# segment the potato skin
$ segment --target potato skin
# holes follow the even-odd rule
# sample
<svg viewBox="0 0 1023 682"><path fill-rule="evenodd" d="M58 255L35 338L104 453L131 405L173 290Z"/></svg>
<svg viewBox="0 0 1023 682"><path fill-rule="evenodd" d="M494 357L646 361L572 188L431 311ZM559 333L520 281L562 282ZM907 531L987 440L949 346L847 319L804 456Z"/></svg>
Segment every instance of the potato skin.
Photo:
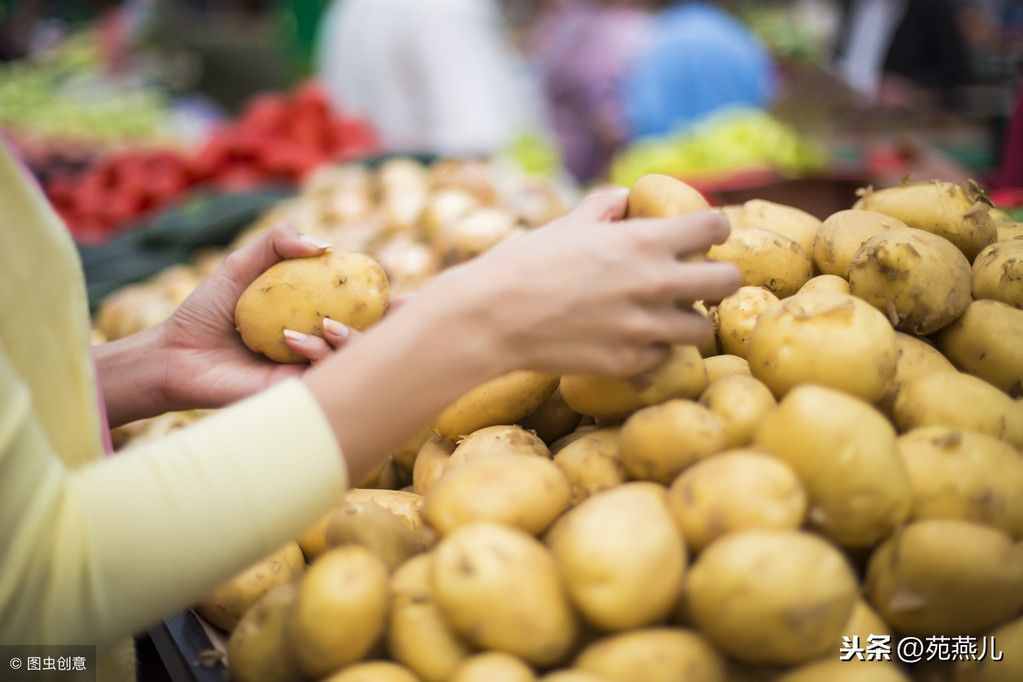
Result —
<svg viewBox="0 0 1023 682"><path fill-rule="evenodd" d="M824 274L813 277L809 280L801 287L797 293L813 293L820 292L829 293L850 294L850 283L845 279L836 275Z"/></svg>
<svg viewBox="0 0 1023 682"><path fill-rule="evenodd" d="M352 545L366 548L382 561L392 571L412 557L429 549L436 537L430 529L421 527L412 529L406 519L373 501L363 502L348 498L330 515L325 532L326 545L331 548Z"/></svg>
<svg viewBox="0 0 1023 682"><path fill-rule="evenodd" d="M1009 537L998 530L958 520L926 520L908 525L878 548L870 558L865 584L867 599L896 631L921 635L951 633L962 634L977 634L1003 623L1018 613L1023 604L1023 545L1013 545Z"/></svg>
<svg viewBox="0 0 1023 682"><path fill-rule="evenodd" d="M566 403L559 389L556 389L552 395L532 413L520 422L521 427L533 432L546 443L550 444L570 433L577 427L581 419L581 415L573 410Z"/></svg>
<svg viewBox="0 0 1023 682"><path fill-rule="evenodd" d="M290 641L304 675L320 678L363 658L383 634L388 607L389 579L386 565L366 548L353 545L332 550L322 556L306 573L299 585L298 593L288 626ZM345 623L344 629L336 627L337 623Z"/></svg>
<svg viewBox="0 0 1023 682"><path fill-rule="evenodd" d="M738 356L725 354L705 358L704 362L707 370L708 380L708 385L712 385L718 380L727 376L738 375L743 375L750 376L751 374L748 363L745 359Z"/></svg>
<svg viewBox="0 0 1023 682"><path fill-rule="evenodd" d="M285 260L271 267L250 284L238 300L235 310L235 323L246 346L279 363L301 363L307 360L291 350L284 342L283 330L287 329L322 337L322 321L325 316L358 330L364 330L382 318L388 308L389 286L385 271L371 258L362 254L331 251L316 257Z"/></svg>
<svg viewBox="0 0 1023 682"><path fill-rule="evenodd" d="M928 335L950 324L965 311L971 300L971 274L969 262L952 244L940 237L921 230L891 230L870 238L856 253L849 270L850 291L886 314L895 328L919 335Z"/></svg>
<svg viewBox="0 0 1023 682"><path fill-rule="evenodd" d="M1023 240L1016 239L1008 241L991 244L980 253L974 262L972 270L973 280L973 296L977 299L988 299L1000 301L1019 309L1023 308Z"/></svg>
<svg viewBox="0 0 1023 682"><path fill-rule="evenodd" d="M470 654L469 648L447 625L434 600L431 585L432 554L422 554L408 561L393 574L391 581L392 598L388 634L388 646L391 656L414 672L425 682L446 682L454 673L458 667Z"/></svg>
<svg viewBox="0 0 1023 682"><path fill-rule="evenodd" d="M421 513L424 502L424 497L416 493L402 490L382 490L354 488L345 493L345 502L360 504L373 503L395 514L402 519L411 530L416 530L425 526Z"/></svg>
<svg viewBox="0 0 1023 682"><path fill-rule="evenodd" d="M700 398L700 403L718 417L723 427L727 449L746 446L752 442L756 429L765 416L776 407L777 403L772 393L763 383L751 376L745 375L736 375L723 378L709 386Z"/></svg>
<svg viewBox="0 0 1023 682"><path fill-rule="evenodd" d="M402 666L386 661L371 661L357 664L349 667L327 678L323 682L419 682L418 678Z"/></svg>
<svg viewBox="0 0 1023 682"><path fill-rule="evenodd" d="M556 389L559 381L557 376L531 371L514 371L483 384L464 395L444 410L438 418L435 429L442 436L455 440L487 426L513 424L536 410Z"/></svg>
<svg viewBox="0 0 1023 682"><path fill-rule="evenodd" d="M452 468L432 489L426 498L424 513L427 521L445 537L458 528L479 521L488 521L512 526L534 535L542 533L570 505L571 493L569 482L557 465L547 458L494 453Z"/></svg>
<svg viewBox="0 0 1023 682"><path fill-rule="evenodd" d="M620 437L620 458L628 474L634 479L659 482L667 485L686 467L699 460L726 449L727 444L724 426L721 420L708 409L693 401L672 400L665 403L642 409L630 417L622 427Z"/></svg>
<svg viewBox="0 0 1023 682"><path fill-rule="evenodd" d="M894 403L903 385L923 375L942 371L955 372L955 368L944 355L928 343L914 336L900 332L896 332L896 339L897 359L895 376L878 405L887 413L891 414L894 408Z"/></svg>
<svg viewBox="0 0 1023 682"><path fill-rule="evenodd" d="M1018 539L1023 536L1023 457L1011 446L991 436L944 427L925 427L908 432L898 439L899 451L908 471L914 498L912 516L915 520L934 519L957 519L992 526Z"/></svg>
<svg viewBox="0 0 1023 682"><path fill-rule="evenodd" d="M788 672L777 678L774 682L910 682L910 678L897 666L891 663L873 661L863 666L837 660L826 660L809 664Z"/></svg>
<svg viewBox="0 0 1023 682"><path fill-rule="evenodd" d="M813 275L813 265L809 256L798 243L786 237L766 229L746 228L733 231L725 243L713 246L708 252L708 260L733 263L740 269L744 286L762 286L781 298L794 294Z"/></svg>
<svg viewBox="0 0 1023 682"><path fill-rule="evenodd" d="M629 194L626 217L631 219L636 218L669 218L711 208L705 198L695 189L678 179L670 176L659 174L648 174L635 181Z"/></svg>
<svg viewBox="0 0 1023 682"><path fill-rule="evenodd" d="M735 293L724 299L718 307L716 313L718 332L722 348L725 352L748 360L752 335L760 314L779 301L778 297L769 291L761 287L743 286Z"/></svg>
<svg viewBox="0 0 1023 682"><path fill-rule="evenodd" d="M894 402L894 419L900 430L905 431L924 426L943 426L978 432L1004 440L1018 448L1023 448L1023 410L1003 392L977 377L957 372L939 372L922 376L905 384Z"/></svg>
<svg viewBox="0 0 1023 682"><path fill-rule="evenodd" d="M589 645L576 660L575 665L578 669L592 673L609 682L677 682L684 679L688 682L723 682L727 680L725 662L703 636L689 630L664 627L637 630L604 638Z"/></svg>
<svg viewBox="0 0 1023 682"><path fill-rule="evenodd" d="M489 652L476 655L466 660L451 679L451 682L535 682L536 678L531 669L519 659L504 653L496 652Z"/></svg>
<svg viewBox="0 0 1023 682"><path fill-rule="evenodd" d="M550 673L540 678L540 682L607 682L603 678L581 670L575 669L566 669Z"/></svg>
<svg viewBox="0 0 1023 682"><path fill-rule="evenodd" d="M619 631L651 625L665 618L673 609L681 592L686 562L686 551L667 504L667 496L662 487L648 483L631 483L592 496L561 518L550 531L547 541L574 604L590 623L606 631Z"/></svg>
<svg viewBox="0 0 1023 682"><path fill-rule="evenodd" d="M605 428L586 433L563 447L554 457L554 462L561 470L569 482L571 493L571 505L577 505L592 495L618 486L625 482L627 476L619 454L620 429L615 428Z"/></svg>
<svg viewBox="0 0 1023 682"><path fill-rule="evenodd" d="M434 553L432 573L432 588L434 597L446 620L460 635L477 647L509 653L535 665L546 666L556 664L568 654L577 637L578 627L558 572L557 564L544 546L524 532L505 526L488 523L475 523L458 529L440 543Z"/></svg>
<svg viewBox="0 0 1023 682"><path fill-rule="evenodd" d="M786 665L801 663L831 653L856 603L858 588L855 576L841 553L822 539L807 533L784 530L750 530L726 535L706 549L691 568L685 590L690 617L716 646L740 661L753 664Z"/></svg>
<svg viewBox="0 0 1023 682"><path fill-rule="evenodd" d="M876 235L892 229L907 229L908 225L897 219L878 212L854 209L837 212L824 221L819 231L813 253L815 265L822 273L847 278L850 265L857 251L867 240Z"/></svg>
<svg viewBox="0 0 1023 682"><path fill-rule="evenodd" d="M908 518L911 505L911 491L909 478L897 449L895 431L884 417L868 404L842 393L822 387L807 385L795 389L761 423L754 440L755 446L783 460L793 469L806 489L810 500L809 520L837 543L850 547L868 547L886 537Z"/></svg>
<svg viewBox="0 0 1023 682"><path fill-rule="evenodd" d="M289 615L297 596L297 587L292 583L285 583L278 586L268 592L244 615L231 635L227 647L231 679L237 682L298 682L303 679L297 660L290 646L286 633Z"/></svg>
<svg viewBox="0 0 1023 682"><path fill-rule="evenodd" d="M838 389L872 403L881 398L895 375L897 354L894 331L883 314L856 297L838 294L799 294L776 304L761 313L753 333L748 359L753 375L767 385L778 398L782 397L799 384L812 383Z"/></svg>
<svg viewBox="0 0 1023 682"><path fill-rule="evenodd" d="M817 236L822 223L816 217L797 208L760 199L752 199L742 206L743 214L742 224L747 227L762 228L776 233L795 241L809 257L813 255Z"/></svg>
<svg viewBox="0 0 1023 682"><path fill-rule="evenodd" d="M513 425L507 426L502 425L483 428L472 433L460 441L452 453L449 463L450 469L496 454L523 456L534 456L546 459L550 457L550 453L544 442L537 436L521 427Z"/></svg>
<svg viewBox="0 0 1023 682"><path fill-rule="evenodd" d="M782 461L754 450L737 450L727 452L696 464L682 473L671 486L668 497L669 506L688 546L698 553L724 534L756 528L796 530L802 525L807 509L807 495L793 470Z"/></svg>
<svg viewBox="0 0 1023 682"><path fill-rule="evenodd" d="M996 301L981 300L972 302L962 317L955 323L945 330L940 339L940 346L951 361L962 370L979 377L1016 398L1023 395L1023 311Z"/></svg>
<svg viewBox="0 0 1023 682"><path fill-rule="evenodd" d="M1003 242L1018 239L1023 239L1023 223L1008 221L999 221L997 224L997 242Z"/></svg>
<svg viewBox="0 0 1023 682"><path fill-rule="evenodd" d="M999 648L1006 654L1001 661L995 661L988 655L984 660L961 662L956 665L956 682L1016 682L1023 679L1023 616L1002 626L990 633Z"/></svg>
<svg viewBox="0 0 1023 682"><path fill-rule="evenodd" d="M196 609L202 617L217 627L228 632L232 631L247 611L268 592L276 587L290 582L301 576L305 568L304 554L295 542L289 542L281 548L217 587L199 602Z"/></svg>
<svg viewBox="0 0 1023 682"><path fill-rule="evenodd" d="M421 448L417 456L413 469L413 488L416 493L422 496L428 494L436 482L442 476L450 461L451 456L455 449L454 443L438 435L434 435Z"/></svg>
<svg viewBox="0 0 1023 682"><path fill-rule="evenodd" d="M891 629L866 601L858 599L851 615L842 632L842 636L858 636L864 645L868 642L870 635L892 635ZM835 643L840 646L840 641Z"/></svg>

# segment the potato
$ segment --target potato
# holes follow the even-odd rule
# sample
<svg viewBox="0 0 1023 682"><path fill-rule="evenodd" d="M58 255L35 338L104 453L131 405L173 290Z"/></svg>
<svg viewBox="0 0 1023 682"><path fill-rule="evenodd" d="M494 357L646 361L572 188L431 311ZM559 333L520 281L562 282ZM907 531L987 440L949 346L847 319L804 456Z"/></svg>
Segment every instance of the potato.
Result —
<svg viewBox="0 0 1023 682"><path fill-rule="evenodd" d="M865 665L855 665L839 660L827 660L809 664L788 672L777 678L775 682L910 682L910 678L896 665L888 662L873 661Z"/></svg>
<svg viewBox="0 0 1023 682"><path fill-rule="evenodd" d="M352 545L364 547L374 554L392 571L412 557L429 549L435 538L431 530L421 527L414 529L399 515L373 501L359 501L348 498L330 515L325 532L326 545L331 548Z"/></svg>
<svg viewBox="0 0 1023 682"><path fill-rule="evenodd" d="M412 558L395 572L391 581L393 597L390 614L388 645L391 656L414 672L425 682L446 682L460 665L470 654L468 647L447 625L435 603L431 586L431 571L432 557L429 553Z"/></svg>
<svg viewBox="0 0 1023 682"><path fill-rule="evenodd" d="M289 643L286 630L289 616L297 595L297 588L293 583L280 584L265 594L242 618L232 633L227 645L227 650L231 679L236 682L300 682L303 678L296 658Z"/></svg>
<svg viewBox="0 0 1023 682"><path fill-rule="evenodd" d="M980 661L965 661L956 664L956 682L1017 682L1023 678L1023 618L1018 618L993 631L990 635L994 642L994 646L1005 654L1001 660L993 660L992 644L988 643L985 658Z"/></svg>
<svg viewBox="0 0 1023 682"><path fill-rule="evenodd" d="M844 391L872 403L881 398L894 377L897 357L894 331L885 316L860 299L848 295L819 293L797 295L773 305L762 313L753 332L748 360L754 376L764 382L779 399L799 384L814 383Z"/></svg>
<svg viewBox="0 0 1023 682"><path fill-rule="evenodd" d="M345 495L344 502L363 505L373 503L395 514L406 523L409 529L416 530L424 526L421 512L425 498L417 493L400 490L386 490L364 489L355 488L348 491Z"/></svg>
<svg viewBox="0 0 1023 682"><path fill-rule="evenodd" d="M724 534L756 528L794 530L801 526L807 510L807 495L792 469L777 459L752 450L736 450L710 458L687 469L672 483L668 498L670 508L688 546L698 553Z"/></svg>
<svg viewBox="0 0 1023 682"><path fill-rule="evenodd" d="M712 385L718 380L727 376L738 375L751 376L748 362L744 359L738 356L725 354L706 358L704 360L707 371L708 379L708 385Z"/></svg>
<svg viewBox="0 0 1023 682"><path fill-rule="evenodd" d="M750 530L727 535L707 547L690 570L686 586L686 601L690 617L716 646L740 661L753 664L786 665L799 663L832 653L856 602L858 587L855 576L842 554L827 542L811 534L789 530Z"/></svg>
<svg viewBox="0 0 1023 682"><path fill-rule="evenodd" d="M945 331L940 340L940 346L951 361L962 370L981 378L1015 397L1023 397L1023 310L1015 309L1001 302L984 300L971 303L965 314Z"/></svg>
<svg viewBox="0 0 1023 682"><path fill-rule="evenodd" d="M880 546L870 558L865 584L867 599L896 631L921 635L938 634L974 634L983 632L1004 622L1018 614L1023 604L1023 545L1013 545L1010 538L998 530L960 520L927 520L910 524Z"/></svg>
<svg viewBox="0 0 1023 682"><path fill-rule="evenodd" d="M1018 239L1010 241L994 243L985 248L973 263L972 274L972 286L973 296L978 299L989 299L1002 302L1017 308L1023 308L1023 240Z"/></svg>
<svg viewBox="0 0 1023 682"><path fill-rule="evenodd" d="M899 329L919 335L930 334L946 326L959 317L970 303L971 275L969 263L958 250L942 238L924 231L907 229L889 231L872 237L856 252L849 270L850 291L855 296L862 298L887 315L892 324Z"/></svg>
<svg viewBox="0 0 1023 682"><path fill-rule="evenodd" d="M678 179L670 176L658 174L648 174L638 179L630 189L626 218L669 218L708 209L709 205L705 198L695 189Z"/></svg>
<svg viewBox="0 0 1023 682"><path fill-rule="evenodd" d="M692 346L674 346L665 362L648 372L628 380L592 375L568 375L562 378L561 391L566 402L576 412L602 420L611 421L619 420L646 405L656 405L672 398L696 398L707 386L706 368L698 350Z"/></svg>
<svg viewBox="0 0 1023 682"><path fill-rule="evenodd" d="M300 576L306 566L302 552L296 543L289 542L277 551L218 586L199 602L196 608L197 612L206 620L217 627L229 632L233 630L247 610L273 588L291 582Z"/></svg>
<svg viewBox="0 0 1023 682"><path fill-rule="evenodd" d="M407 290L417 287L439 271L440 267L439 258L430 247L415 240L405 234L399 234L374 250L374 255L387 274L392 285Z"/></svg>
<svg viewBox="0 0 1023 682"><path fill-rule="evenodd" d="M712 247L707 256L709 260L733 263L741 270L744 286L762 286L779 297L786 297L794 293L812 277L813 265L809 255L795 241L769 230L757 228L747 228L733 231L726 242Z"/></svg>
<svg viewBox="0 0 1023 682"><path fill-rule="evenodd" d="M759 199L753 199L745 203L742 208L744 215L742 221L745 227L762 228L784 236L799 244L806 254L812 257L818 232L822 224L820 220L808 213L796 208Z"/></svg>
<svg viewBox="0 0 1023 682"><path fill-rule="evenodd" d="M620 429L615 428L594 429L564 446L554 457L554 462L562 471L569 483L571 494L571 505L577 505L592 495L618 486L625 482L626 478L625 470L619 455Z"/></svg>
<svg viewBox="0 0 1023 682"><path fill-rule="evenodd" d="M756 429L765 416L778 405L771 391L761 382L749 375L737 375L723 378L711 384L701 397L699 402L719 418L724 431L726 448L738 448L751 443Z"/></svg>
<svg viewBox="0 0 1023 682"><path fill-rule="evenodd" d="M909 474L913 495L912 517L917 520L930 519L958 519L992 526L1018 539L1023 536L1023 457L1011 446L991 436L944 427L926 427L911 431L898 439L898 448Z"/></svg>
<svg viewBox="0 0 1023 682"><path fill-rule="evenodd" d="M288 626L291 643L303 673L310 677L320 678L363 658L377 642L383 633L388 607L389 591L387 566L368 550L360 546L350 545L329 551L314 563L300 583L297 597Z"/></svg>
<svg viewBox="0 0 1023 682"><path fill-rule="evenodd" d="M479 521L487 521L506 524L535 535L544 532L550 524L568 508L571 498L569 482L559 467L547 458L498 453L494 453L452 468L435 485L427 496L424 511L426 519L443 536L449 535L457 528Z"/></svg>
<svg viewBox="0 0 1023 682"><path fill-rule="evenodd" d="M438 479L442 476L450 461L450 457L456 446L450 441L438 435L434 435L421 448L416 458L413 470L413 487L415 492L420 495L427 495Z"/></svg>
<svg viewBox="0 0 1023 682"><path fill-rule="evenodd" d="M489 523L477 523L460 528L443 540L435 550L432 572L432 586L434 597L446 620L457 632L475 646L511 654L535 665L546 666L558 663L569 653L577 637L578 627L553 558L544 546L524 532L505 526Z"/></svg>
<svg viewBox="0 0 1023 682"><path fill-rule="evenodd" d="M748 360L752 334L761 313L780 300L773 294L762 287L742 287L735 293L723 300L717 309L718 333L722 348L725 352Z"/></svg>
<svg viewBox="0 0 1023 682"><path fill-rule="evenodd" d="M354 665L330 676L323 682L419 682L419 679L405 668L394 663L383 661L373 661Z"/></svg>
<svg viewBox="0 0 1023 682"><path fill-rule="evenodd" d="M541 678L539 682L607 682L604 678L578 669L566 669L550 673Z"/></svg>
<svg viewBox="0 0 1023 682"><path fill-rule="evenodd" d="M997 242L1003 242L1023 238L1023 223L1008 221L1002 221L997 223Z"/></svg>
<svg viewBox="0 0 1023 682"><path fill-rule="evenodd" d="M536 410L557 388L559 380L557 376L529 371L514 371L483 384L470 391L445 409L438 418L435 429L441 436L455 440L487 426L513 424Z"/></svg>
<svg viewBox="0 0 1023 682"><path fill-rule="evenodd" d="M938 351L928 343L914 336L900 332L896 332L896 339L897 359L895 376L878 405L890 414L894 408L895 401L904 384L926 374L945 371L956 372L955 367Z"/></svg>
<svg viewBox="0 0 1023 682"><path fill-rule="evenodd" d="M238 300L235 310L235 322L245 346L278 362L287 363L306 362L305 358L290 350L284 343L283 330L288 329L307 334L322 336L322 321L325 316L359 330L364 330L382 317L388 308L389 288L386 273L372 258L361 254L332 251L317 257L286 260L271 267L250 284Z"/></svg>
<svg viewBox="0 0 1023 682"><path fill-rule="evenodd" d="M422 224L426 238L431 241L435 241L446 227L453 224L471 212L479 207L479 201L469 193L459 189L442 189L430 196L421 218Z"/></svg>
<svg viewBox="0 0 1023 682"><path fill-rule="evenodd" d="M971 262L982 249L997 239L997 231L995 223L988 212L990 205L980 188L973 183L961 185L936 180L927 182L911 183L876 191L868 188L859 192L861 198L853 208L879 212L900 220L910 227L931 232L952 242Z"/></svg>
<svg viewBox="0 0 1023 682"><path fill-rule="evenodd" d="M819 230L813 253L814 263L821 272L843 278L848 276L849 267L857 251L867 240L876 235L892 229L904 229L909 227L898 219L872 211L854 209L837 212L824 221Z"/></svg>
<svg viewBox="0 0 1023 682"><path fill-rule="evenodd" d="M1018 448L1023 448L1023 410L1007 395L979 378L956 372L940 372L922 376L905 384L894 402L894 419L900 430L905 431L924 426L945 426L982 433L1004 440Z"/></svg>
<svg viewBox="0 0 1023 682"><path fill-rule="evenodd" d="M714 329L715 334L709 337L698 346L699 353L704 359L719 355L720 351L717 339L717 331L716 306L709 307L704 301L694 301L691 307L693 311L701 315L711 323Z"/></svg>
<svg viewBox="0 0 1023 682"><path fill-rule="evenodd" d="M483 253L513 234L517 225L516 216L500 208L482 207L471 210L465 215L452 222L443 225L437 234L433 243L445 262L455 263L470 259Z"/></svg>
<svg viewBox="0 0 1023 682"><path fill-rule="evenodd" d="M561 518L550 531L547 542L557 563L574 604L589 622L602 630L619 631L650 625L663 620L673 609L681 592L686 562L686 551L672 517L663 488L651 483L631 483L592 496Z"/></svg>
<svg viewBox="0 0 1023 682"><path fill-rule="evenodd" d="M532 433L518 426L491 426L474 432L460 441L451 456L449 469L496 454L515 455L549 458L550 452L542 440Z"/></svg>
<svg viewBox="0 0 1023 682"><path fill-rule="evenodd" d="M532 413L520 422L522 427L533 432L545 442L549 444L572 432L578 425L582 416L568 406L561 393L559 388L542 404Z"/></svg>
<svg viewBox="0 0 1023 682"><path fill-rule="evenodd" d="M607 637L590 644L576 659L575 668L592 673L609 682L723 682L727 680L725 662L702 635L688 630L673 628L649 628Z"/></svg>
<svg viewBox="0 0 1023 682"><path fill-rule="evenodd" d="M726 449L727 441L723 422L708 409L692 401L672 400L662 404L642 409L629 418L622 427L620 437L620 458L627 472L632 478L668 484L686 467L701 459Z"/></svg>
<svg viewBox="0 0 1023 682"><path fill-rule="evenodd" d="M801 287L797 293L818 293L820 292L829 293L850 294L850 283L845 279L836 275L824 274L810 279Z"/></svg>
<svg viewBox="0 0 1023 682"><path fill-rule="evenodd" d="M895 432L886 419L869 405L843 393L817 386L807 385L795 389L762 422L754 438L754 445L785 461L795 472L806 489L810 502L809 520L830 538L847 547L869 547L887 536L908 518L911 505L911 489L908 475L897 449Z"/></svg>
<svg viewBox="0 0 1023 682"><path fill-rule="evenodd" d="M455 673L450 682L535 682L536 678L531 669L524 663L518 659L507 654L496 652L489 652L470 657Z"/></svg>
<svg viewBox="0 0 1023 682"><path fill-rule="evenodd" d="M425 426L418 432L404 443L392 456L393 461L410 475L414 469L415 461L420 450L427 441L432 437L433 433L432 426Z"/></svg>
<svg viewBox="0 0 1023 682"><path fill-rule="evenodd" d="M334 509L323 515L312 526L308 527L298 539L297 542L307 562L311 563L329 549L326 539L326 529L334 510Z"/></svg>
<svg viewBox="0 0 1023 682"><path fill-rule="evenodd" d="M891 630L879 615L872 609L868 603L861 598L857 600L851 616L842 631L843 637L859 637L860 645L866 648L871 635L884 636L892 636Z"/></svg>

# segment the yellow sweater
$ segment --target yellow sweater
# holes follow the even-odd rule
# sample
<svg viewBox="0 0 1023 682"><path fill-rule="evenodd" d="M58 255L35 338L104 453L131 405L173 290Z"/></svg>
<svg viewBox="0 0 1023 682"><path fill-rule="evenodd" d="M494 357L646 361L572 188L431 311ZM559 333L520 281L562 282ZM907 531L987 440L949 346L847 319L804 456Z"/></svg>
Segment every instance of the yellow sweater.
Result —
<svg viewBox="0 0 1023 682"><path fill-rule="evenodd" d="M162 440L104 459L96 385L89 347L89 320L82 272L71 239L37 187L7 151L0 149L0 388L0 644L96 644L99 648L99 682L135 679L129 637L194 602L211 587L292 539L336 501L348 482L337 443L320 408L300 381L292 379Z"/></svg>

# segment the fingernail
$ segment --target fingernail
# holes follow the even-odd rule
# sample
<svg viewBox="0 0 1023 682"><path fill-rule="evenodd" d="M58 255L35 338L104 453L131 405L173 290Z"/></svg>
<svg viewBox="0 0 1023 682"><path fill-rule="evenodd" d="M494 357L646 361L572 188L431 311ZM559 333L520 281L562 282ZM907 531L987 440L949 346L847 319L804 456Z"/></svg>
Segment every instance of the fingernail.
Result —
<svg viewBox="0 0 1023 682"><path fill-rule="evenodd" d="M350 332L349 327L339 322L324 316L322 324L325 332L329 333L337 337L344 339L348 337Z"/></svg>
<svg viewBox="0 0 1023 682"><path fill-rule="evenodd" d="M300 332L289 329L283 329L283 336L290 340L294 341L299 342L305 341L308 337L308 335Z"/></svg>
<svg viewBox="0 0 1023 682"><path fill-rule="evenodd" d="M305 243L319 250L329 250L332 246L331 242L308 235L304 234L300 234L299 239Z"/></svg>

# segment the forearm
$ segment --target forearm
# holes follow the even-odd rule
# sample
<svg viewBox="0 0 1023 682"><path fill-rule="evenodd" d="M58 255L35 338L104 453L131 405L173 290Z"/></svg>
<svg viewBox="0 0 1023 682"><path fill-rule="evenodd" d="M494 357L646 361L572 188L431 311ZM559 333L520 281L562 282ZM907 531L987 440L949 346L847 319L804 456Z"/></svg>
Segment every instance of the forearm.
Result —
<svg viewBox="0 0 1023 682"><path fill-rule="evenodd" d="M111 342L95 346L92 351L97 373L97 380L105 403L109 423L111 428L139 419L155 416L171 409L165 393L167 365L165 354L160 341L161 329L157 327Z"/></svg>

